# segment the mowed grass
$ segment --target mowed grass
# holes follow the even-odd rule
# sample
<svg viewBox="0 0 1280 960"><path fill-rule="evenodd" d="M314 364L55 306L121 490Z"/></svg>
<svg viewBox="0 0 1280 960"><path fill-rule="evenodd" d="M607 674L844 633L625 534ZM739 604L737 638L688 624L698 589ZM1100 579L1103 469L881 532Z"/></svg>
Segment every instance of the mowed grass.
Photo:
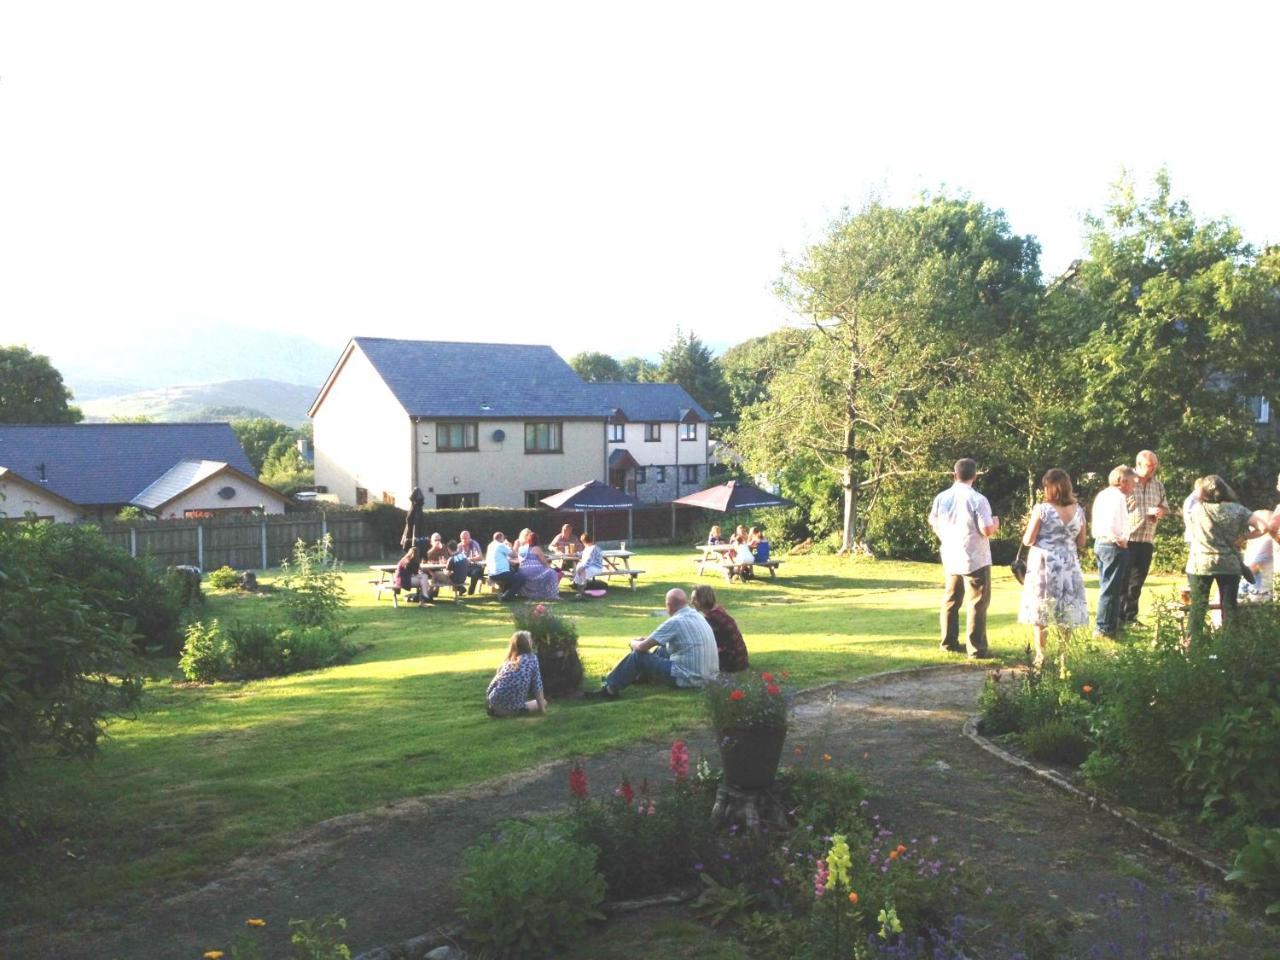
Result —
<svg viewBox="0 0 1280 960"><path fill-rule="evenodd" d="M237 855L275 850L293 833L328 818L409 797L439 793L555 759L592 754L639 739L662 740L700 723L700 697L684 692L634 687L617 703L556 702L546 717L494 721L484 711L484 690L505 651L512 629L509 608L488 597L423 610L373 601L363 565L345 572L356 641L369 646L349 665L284 678L198 687L163 678L151 681L138 716L113 723L96 763L43 762L25 779L22 798L48 841L0 861L0 924L55 918L74 908L119 902L213 876ZM903 667L948 662L936 646L940 567L930 564L857 561L825 557L788 558L778 579L731 585L706 575L744 631L755 670L789 671L792 688ZM588 686L626 653L626 642L656 626L666 590L694 582L689 550L643 549L635 564L647 571L637 592L615 588L603 602L560 602L554 609L577 620ZM993 651L1010 660L1020 654L1030 631L1015 624L1019 587L998 569L989 624ZM271 598L212 595L206 616L229 620L280 617ZM156 665L162 675L172 669L172 661Z"/></svg>

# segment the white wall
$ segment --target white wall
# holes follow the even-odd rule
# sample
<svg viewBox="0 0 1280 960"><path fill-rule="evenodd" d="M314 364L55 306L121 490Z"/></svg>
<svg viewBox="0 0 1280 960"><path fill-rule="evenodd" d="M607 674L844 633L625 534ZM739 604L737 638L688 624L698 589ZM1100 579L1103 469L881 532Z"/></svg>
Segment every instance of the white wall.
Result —
<svg viewBox="0 0 1280 960"><path fill-rule="evenodd" d="M642 422L627 422L625 426L625 440L619 443L611 442L607 444L609 454L618 449L628 450L640 466L684 464L696 463L704 466L707 460L707 423L696 423L697 439L688 441L679 440L681 425L674 422L661 422L661 440L654 442L645 440L646 424Z"/></svg>
<svg viewBox="0 0 1280 960"><path fill-rule="evenodd" d="M368 489L370 501L380 500L384 491L391 493L402 508L408 508L408 496L412 489L410 445L412 440L410 420L403 408L358 347L353 349L334 379L314 418L316 484L325 486L343 504L354 504L356 486Z"/></svg>
<svg viewBox="0 0 1280 960"><path fill-rule="evenodd" d="M50 497L40 490L19 481L6 478L0 480L0 516L10 519L23 517L29 511L40 517L52 517L55 522L73 522L81 516L82 511L70 508L59 498Z"/></svg>
<svg viewBox="0 0 1280 960"><path fill-rule="evenodd" d="M163 513L164 518L182 518L187 510L236 511L255 508L261 505L265 514L281 514L285 512L285 500L282 495L266 491L237 477L223 474L212 477L183 494L165 507ZM224 487L232 487L237 495L229 499L224 499L217 494Z"/></svg>
<svg viewBox="0 0 1280 960"><path fill-rule="evenodd" d="M562 453L525 454L524 445L524 420L481 420L479 424L477 452L437 452L436 421L423 421L417 424L418 485L426 494L426 508L435 508L437 494L478 493L480 506L524 507L526 490L561 490L592 479L605 480L604 421L562 421ZM493 439L493 431L501 429L506 437L501 443Z"/></svg>

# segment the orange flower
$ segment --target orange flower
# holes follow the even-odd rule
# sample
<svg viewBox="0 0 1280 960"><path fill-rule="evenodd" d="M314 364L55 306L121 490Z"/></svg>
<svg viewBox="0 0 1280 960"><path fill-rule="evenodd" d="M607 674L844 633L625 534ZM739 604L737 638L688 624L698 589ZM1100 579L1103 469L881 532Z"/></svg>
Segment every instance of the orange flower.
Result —
<svg viewBox="0 0 1280 960"><path fill-rule="evenodd" d="M906 851L907 847L903 844L899 844L896 848L897 852L902 853Z"/></svg>
<svg viewBox="0 0 1280 960"><path fill-rule="evenodd" d="M848 897L850 903L855 905L858 901L858 894L851 891Z"/></svg>
<svg viewBox="0 0 1280 960"><path fill-rule="evenodd" d="M209 950L202 955L204 960L221 960L224 956L224 952L219 950Z"/></svg>
<svg viewBox="0 0 1280 960"><path fill-rule="evenodd" d="M735 689L730 694L730 699L733 701L741 701L745 696L744 692L740 689Z"/></svg>
<svg viewBox="0 0 1280 960"><path fill-rule="evenodd" d="M1091 694L1094 688L1090 684L1086 684L1082 686L1082 692L1086 695Z"/></svg>
<svg viewBox="0 0 1280 960"><path fill-rule="evenodd" d="M803 748L799 746L795 747L793 752L795 756L801 756L803 753Z"/></svg>
<svg viewBox="0 0 1280 960"><path fill-rule="evenodd" d="M259 928L267 926L265 919L256 918L246 919L245 923L247 926Z"/></svg>
<svg viewBox="0 0 1280 960"><path fill-rule="evenodd" d="M899 857L901 852L896 849L889 852L889 859L896 861Z"/></svg>
<svg viewBox="0 0 1280 960"><path fill-rule="evenodd" d="M821 756L824 762L831 762L832 758L830 754L825 753Z"/></svg>

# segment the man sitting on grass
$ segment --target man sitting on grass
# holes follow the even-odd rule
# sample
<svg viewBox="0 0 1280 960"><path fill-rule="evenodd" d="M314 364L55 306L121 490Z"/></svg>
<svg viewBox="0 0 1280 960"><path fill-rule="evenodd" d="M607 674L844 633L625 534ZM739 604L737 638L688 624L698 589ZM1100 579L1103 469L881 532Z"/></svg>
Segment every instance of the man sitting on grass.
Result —
<svg viewBox="0 0 1280 960"><path fill-rule="evenodd" d="M632 652L622 659L606 678L600 690L586 694L589 698L615 699L626 686L642 678L668 686L697 688L718 676L718 653L714 634L710 626L700 613L689 606L685 592L677 588L667 592L665 606L668 618L647 637L638 638L630 642Z"/></svg>

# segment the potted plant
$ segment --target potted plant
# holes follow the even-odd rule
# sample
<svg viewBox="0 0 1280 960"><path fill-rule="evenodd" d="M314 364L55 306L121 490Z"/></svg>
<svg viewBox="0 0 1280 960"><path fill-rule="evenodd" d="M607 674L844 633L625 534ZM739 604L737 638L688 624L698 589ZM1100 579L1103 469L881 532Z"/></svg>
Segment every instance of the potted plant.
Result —
<svg viewBox="0 0 1280 960"><path fill-rule="evenodd" d="M515 607L512 614L515 629L530 631L539 661L545 695L549 698L561 698L580 691L584 670L577 648L578 633L574 622L555 613L543 603Z"/></svg>
<svg viewBox="0 0 1280 960"><path fill-rule="evenodd" d="M739 790L762 790L774 782L786 735L790 697L783 689L781 678L767 672L757 674L744 672L719 678L705 686L705 700L710 721L716 732L726 785Z"/></svg>

